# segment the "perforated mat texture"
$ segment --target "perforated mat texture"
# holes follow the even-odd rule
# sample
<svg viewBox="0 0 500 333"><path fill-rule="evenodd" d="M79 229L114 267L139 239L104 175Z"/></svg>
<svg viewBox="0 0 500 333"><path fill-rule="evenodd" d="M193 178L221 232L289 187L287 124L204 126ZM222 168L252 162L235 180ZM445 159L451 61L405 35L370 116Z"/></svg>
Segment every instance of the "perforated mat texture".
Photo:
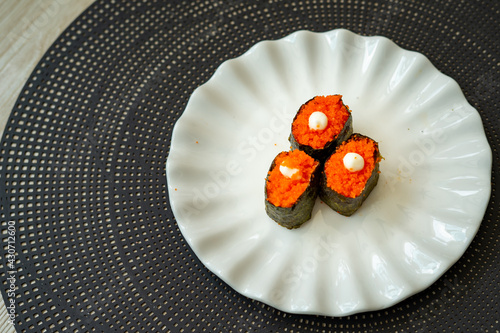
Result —
<svg viewBox="0 0 500 333"><path fill-rule="evenodd" d="M364 1L358 0L248 1L230 0L208 1L116 1L96 2L65 31L44 56L28 80L13 110L0 147L0 195L2 230L5 239L10 223L16 227L16 332L353 332L498 332L500 328L499 299L499 203L497 199L499 104L499 41L500 3L496 1ZM326 31L337 28L345 28L362 35L384 35L402 47L425 54L438 69L458 81L468 101L480 112L493 153L492 196L479 232L464 256L441 278L428 289L388 309L338 318L287 314L238 294L203 266L183 239L169 206L164 166L168 155L172 126L181 114L192 91L209 78L223 61L242 54L258 41L278 39L298 30ZM9 304L8 261L2 254L1 273L3 299Z"/></svg>

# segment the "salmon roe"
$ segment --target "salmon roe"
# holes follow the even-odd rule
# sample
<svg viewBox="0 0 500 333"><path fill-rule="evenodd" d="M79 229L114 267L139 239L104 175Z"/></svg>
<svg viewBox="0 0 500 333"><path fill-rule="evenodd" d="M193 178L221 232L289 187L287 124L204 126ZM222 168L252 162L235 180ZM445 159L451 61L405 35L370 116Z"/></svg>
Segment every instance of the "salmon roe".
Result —
<svg viewBox="0 0 500 333"><path fill-rule="evenodd" d="M360 138L355 138L347 141L338 147L336 151L326 162L324 171L327 179L327 185L333 190L347 197L354 198L360 195L364 189L367 182L370 177L375 166L376 161L374 156L377 148L374 141L364 137ZM360 154L364 160L364 167L360 171L352 172L346 169L343 162L344 156L350 152Z"/></svg>
<svg viewBox="0 0 500 333"><path fill-rule="evenodd" d="M310 182L311 175L318 166L318 162L302 151L298 150L294 150L289 152L280 152L275 159L275 166L268 174L266 185L267 200L275 206L287 208L291 207L296 203L298 199L307 188ZM285 166L289 168L299 170L290 178L283 175L280 170L281 165Z"/></svg>
<svg viewBox="0 0 500 333"><path fill-rule="evenodd" d="M339 135L350 115L348 108L343 104L341 95L331 95L327 96L317 96L302 106L297 115L292 125L292 132L296 141L300 144L307 145L315 149L323 148L325 144L333 140ZM314 130L309 128L309 116L316 111L324 113L328 119L328 123L325 129L321 130Z"/></svg>

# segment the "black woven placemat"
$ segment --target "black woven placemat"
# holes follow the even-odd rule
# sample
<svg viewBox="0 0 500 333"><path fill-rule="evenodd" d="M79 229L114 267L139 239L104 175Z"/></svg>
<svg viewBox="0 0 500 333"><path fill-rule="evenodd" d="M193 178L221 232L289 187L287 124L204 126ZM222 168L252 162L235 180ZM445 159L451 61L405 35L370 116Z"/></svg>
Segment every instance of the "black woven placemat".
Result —
<svg viewBox="0 0 500 333"><path fill-rule="evenodd" d="M65 31L44 56L27 82L13 110L0 146L0 207L3 249L0 271L3 297L8 307L13 298L16 332L331 332L450 332L454 331L495 332L500 331L499 292L499 203L496 197L498 170L500 64L499 41L500 3L496 1L363 1L359 0L247 1L230 0L210 1L117 1L96 2ZM345 28L363 35L385 35L402 47L425 54L438 69L456 80L470 103L480 112L493 153L492 196L477 236L462 258L430 288L388 309L339 318L287 314L238 294L204 267L183 239L170 209L165 177L165 162L168 157L172 126L181 114L192 91L207 80L223 61L242 54L258 41L283 37L297 30L327 31L336 28ZM9 261L10 248L16 248L16 261ZM15 298L9 297L13 280Z"/></svg>

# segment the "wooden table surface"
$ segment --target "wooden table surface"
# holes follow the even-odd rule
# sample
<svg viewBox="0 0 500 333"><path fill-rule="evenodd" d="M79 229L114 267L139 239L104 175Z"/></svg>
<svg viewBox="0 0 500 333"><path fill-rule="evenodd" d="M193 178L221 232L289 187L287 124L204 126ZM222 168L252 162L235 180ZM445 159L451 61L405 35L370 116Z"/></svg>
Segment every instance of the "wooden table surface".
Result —
<svg viewBox="0 0 500 333"><path fill-rule="evenodd" d="M1 0L0 5L0 111L0 137L2 136L11 111L26 81L37 64L47 50L57 38L94 0ZM9 320L9 316L3 299L0 297L0 333L12 333L16 330Z"/></svg>

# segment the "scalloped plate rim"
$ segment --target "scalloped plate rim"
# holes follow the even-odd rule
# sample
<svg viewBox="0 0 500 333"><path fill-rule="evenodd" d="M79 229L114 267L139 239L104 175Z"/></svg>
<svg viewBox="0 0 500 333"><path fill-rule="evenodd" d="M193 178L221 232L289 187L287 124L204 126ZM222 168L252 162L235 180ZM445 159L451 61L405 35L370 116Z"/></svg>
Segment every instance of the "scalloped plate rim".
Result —
<svg viewBox="0 0 500 333"><path fill-rule="evenodd" d="M266 297L262 297L243 290L220 271L217 264L203 260L203 253L199 253L197 246L193 241L182 222L176 218L181 215L177 210L177 206L174 200L170 199L170 205L180 230L189 245L198 257L207 268L240 294L265 303L285 312L300 314L304 314L334 316L345 316L363 312L384 309L392 306L424 290L437 281L452 266L459 260L470 245L479 228L488 204L489 200L485 200L481 209L483 212L479 221L472 232L474 236L470 238L463 248L460 254L455 256L439 273L434 275L432 281L429 285L411 290L402 297L396 299L390 302L386 302L384 306L374 306L341 313L333 313L322 311L317 309L309 311L298 311L275 304ZM406 53L410 53L425 60L438 74L447 79L457 86L465 105L473 109L481 122L479 114L468 102L458 84L455 80L439 71L426 56L416 51L408 50L401 47L388 38L383 36L362 36L345 29L336 29L331 31L319 32L314 32L306 30L300 30L296 31L291 34L276 40L263 40L258 42L252 46L244 53L234 58L225 61L219 66L208 80L194 90L186 106L185 111L179 118L173 128L171 144L171 152L175 150L176 138L179 131L183 131L183 121L189 117L187 115L192 97L205 87L209 86L213 80L217 80L218 76L223 75L225 70L230 70L230 65L236 62L243 61L247 57L251 57L254 52L259 48L264 47L266 43L274 43L291 42L296 36L306 34L317 35L337 34L341 33L354 35L358 37L373 39L382 39L393 44L399 49ZM171 184L174 176L172 173L172 164L173 164L170 153L166 163L166 172L169 198L175 198L176 194L174 188ZM489 149L489 160L492 161L492 153L486 138L485 139ZM489 198L491 194L491 185L487 197ZM485 137L484 129L480 135ZM491 163L488 170L491 174Z"/></svg>

